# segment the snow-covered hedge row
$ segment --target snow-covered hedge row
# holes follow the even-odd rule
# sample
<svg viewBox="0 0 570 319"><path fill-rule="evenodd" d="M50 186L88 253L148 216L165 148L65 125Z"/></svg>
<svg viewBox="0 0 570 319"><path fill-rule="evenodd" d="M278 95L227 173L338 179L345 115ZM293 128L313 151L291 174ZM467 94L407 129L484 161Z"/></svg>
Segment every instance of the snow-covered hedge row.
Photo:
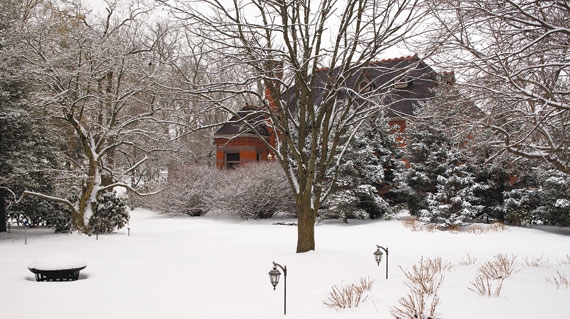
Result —
<svg viewBox="0 0 570 319"><path fill-rule="evenodd" d="M159 196L149 203L151 207L167 213L180 214L195 216L203 215L212 210L219 210L248 219L255 219L268 218L279 212L294 213L294 201L291 191L280 166L276 163L259 162L241 166L231 170L221 170L216 168L196 165L183 165L171 167L168 180Z"/></svg>

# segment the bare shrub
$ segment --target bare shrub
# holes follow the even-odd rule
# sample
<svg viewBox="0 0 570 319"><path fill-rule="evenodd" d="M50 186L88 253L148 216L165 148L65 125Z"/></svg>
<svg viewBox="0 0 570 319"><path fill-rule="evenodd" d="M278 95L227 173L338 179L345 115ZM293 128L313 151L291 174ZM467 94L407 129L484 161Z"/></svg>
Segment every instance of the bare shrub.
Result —
<svg viewBox="0 0 570 319"><path fill-rule="evenodd" d="M549 267L550 265L548 258L544 258L543 254L539 257L534 256L532 257L528 257L528 256L524 258L524 263L525 261L526 266L538 268L539 267Z"/></svg>
<svg viewBox="0 0 570 319"><path fill-rule="evenodd" d="M408 295L399 299L399 305L392 308L391 312L394 317L400 319L422 319L435 318L437 314L436 310L440 300L438 295L438 291L442 284L444 279L443 272L450 270L452 267L451 263L444 262L438 257L434 259L427 258L427 259L422 258L417 265L414 265L410 270L406 270L400 267L406 278L405 284L410 290Z"/></svg>
<svg viewBox="0 0 570 319"><path fill-rule="evenodd" d="M504 231L508 229L508 228L505 224L500 222L497 222L490 225L489 230L498 232L500 231Z"/></svg>
<svg viewBox="0 0 570 319"><path fill-rule="evenodd" d="M482 234L488 232L487 227L486 227L481 224L474 224L466 228L468 233L475 234Z"/></svg>
<svg viewBox="0 0 570 319"><path fill-rule="evenodd" d="M466 228L466 232L473 234L484 234L490 232L500 232L505 230L508 228L502 223L499 222L488 225L482 224L474 224Z"/></svg>
<svg viewBox="0 0 570 319"><path fill-rule="evenodd" d="M499 297L502 288L504 280L511 276L515 272L517 271L515 267L516 257L505 254L499 254L494 256L493 260L485 262L479 269L475 278L471 283L471 287L467 288L481 295Z"/></svg>
<svg viewBox="0 0 570 319"><path fill-rule="evenodd" d="M463 230L462 229L461 225L454 224L447 226L447 230L452 233L459 233Z"/></svg>
<svg viewBox="0 0 570 319"><path fill-rule="evenodd" d="M438 227L436 224L429 224L427 225L426 226L426 230L429 232L434 232L440 229Z"/></svg>
<svg viewBox="0 0 570 319"><path fill-rule="evenodd" d="M294 211L294 202L293 195L284 173L280 165L276 163L266 162L257 162L246 165L237 167L236 169L223 171L223 183L224 187L217 187L215 194L215 207L246 219L258 219L269 218L279 211L285 211L290 212Z"/></svg>
<svg viewBox="0 0 570 319"><path fill-rule="evenodd" d="M278 211L294 212L294 203L291 191L280 166L276 163L254 163L238 167L234 170L223 170L213 167L194 165L177 165L169 167L169 177L159 197L155 198L155 208L163 212L196 216L202 215L213 209L224 211L248 219L269 218Z"/></svg>
<svg viewBox="0 0 570 319"><path fill-rule="evenodd" d="M501 279L496 281L490 278L479 272L471 283L471 287L467 288L477 293L482 296L489 296L489 297L493 296L498 297L501 291L503 282L505 280Z"/></svg>
<svg viewBox="0 0 570 319"><path fill-rule="evenodd" d="M516 256L509 256L506 254L496 254L492 261L487 261L484 265L479 268L479 272L488 278L493 279L505 279L511 276L515 272L517 271L515 267Z"/></svg>
<svg viewBox="0 0 570 319"><path fill-rule="evenodd" d="M547 277L546 282L550 284L554 284L557 289L566 288L570 288L570 277L557 271L557 276L553 276L553 278L552 279L548 278Z"/></svg>
<svg viewBox="0 0 570 319"><path fill-rule="evenodd" d="M463 265L464 266L468 265L472 265L476 263L477 259L478 258L472 257L470 253L467 253L465 257L460 260L459 265Z"/></svg>
<svg viewBox="0 0 570 319"><path fill-rule="evenodd" d="M214 191L219 186L218 182L222 172L218 169L201 165L185 165L182 164L170 166L168 179L159 197L155 198L155 207L162 212L174 214L184 214L194 216L199 216L208 212L212 207Z"/></svg>
<svg viewBox="0 0 570 319"><path fill-rule="evenodd" d="M421 231L423 227L422 226L420 222L415 218L410 218L412 219L407 219L403 221L404 226L412 231Z"/></svg>
<svg viewBox="0 0 570 319"><path fill-rule="evenodd" d="M372 287L373 281L366 277L362 277L355 283L344 285L340 287L336 285L332 285L332 290L329 294L326 301L322 302L326 305L332 308L336 308L341 309L357 307L368 298L367 292L371 291Z"/></svg>
<svg viewBox="0 0 570 319"><path fill-rule="evenodd" d="M559 262L560 265L570 265L570 254L568 254L564 257L566 258L561 259Z"/></svg>

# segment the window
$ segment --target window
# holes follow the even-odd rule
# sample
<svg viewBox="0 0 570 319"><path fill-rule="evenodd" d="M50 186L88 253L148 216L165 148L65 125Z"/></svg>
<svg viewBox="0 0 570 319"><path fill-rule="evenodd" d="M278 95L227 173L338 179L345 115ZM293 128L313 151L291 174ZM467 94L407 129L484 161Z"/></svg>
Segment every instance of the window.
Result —
<svg viewBox="0 0 570 319"><path fill-rule="evenodd" d="M408 76L404 76L394 83L394 88L399 89L403 89L407 88L412 81Z"/></svg>
<svg viewBox="0 0 570 319"><path fill-rule="evenodd" d="M374 91L376 88L375 83L367 81L368 80L364 80L360 83L359 87L359 91L362 93L366 93Z"/></svg>
<svg viewBox="0 0 570 319"><path fill-rule="evenodd" d="M226 153L226 168L233 168L240 164L240 154L239 152L237 153Z"/></svg>

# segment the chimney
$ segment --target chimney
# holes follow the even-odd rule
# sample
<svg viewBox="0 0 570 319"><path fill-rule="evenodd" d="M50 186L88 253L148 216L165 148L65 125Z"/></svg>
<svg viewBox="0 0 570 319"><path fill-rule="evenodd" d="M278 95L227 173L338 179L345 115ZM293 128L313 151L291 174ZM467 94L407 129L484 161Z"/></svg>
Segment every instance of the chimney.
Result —
<svg viewBox="0 0 570 319"><path fill-rule="evenodd" d="M266 61L265 70L265 99L269 105L272 112L276 113L277 109L277 103L275 99L274 100L275 95L281 96L280 81L283 77L283 62L276 60L270 59Z"/></svg>
<svg viewBox="0 0 570 319"><path fill-rule="evenodd" d="M440 76L440 80L442 84L450 85L450 86L454 85L456 80L455 77L454 71L453 70L451 71L443 71Z"/></svg>

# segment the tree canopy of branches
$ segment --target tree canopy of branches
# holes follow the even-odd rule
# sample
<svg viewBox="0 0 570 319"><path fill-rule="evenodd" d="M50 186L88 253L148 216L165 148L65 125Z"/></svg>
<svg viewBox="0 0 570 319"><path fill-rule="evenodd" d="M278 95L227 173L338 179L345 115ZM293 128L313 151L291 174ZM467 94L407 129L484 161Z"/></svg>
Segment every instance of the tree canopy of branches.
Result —
<svg viewBox="0 0 570 319"><path fill-rule="evenodd" d="M37 191L45 191L53 189L57 169L59 165L56 145L57 141L51 138L53 133L49 126L45 125L43 117L46 113L39 109L35 109L28 103L31 89L26 77L21 77L16 70L18 63L9 57L11 49L17 40L13 33L13 26L27 15L26 7L19 6L18 1L5 1L0 4L0 53L3 57L0 61L0 202L0 232L6 231L6 198L10 204L15 200L15 196L25 189Z"/></svg>
<svg viewBox="0 0 570 319"><path fill-rule="evenodd" d="M530 159L537 159L547 162L559 171L570 173L570 53L570 2L563 0L435 0L426 2L430 8L434 28L428 39L430 49L442 54L434 57L440 66L455 69L461 94L480 108L481 114L462 114L464 122L479 128L490 129L496 134L490 143L494 146L496 155L507 152Z"/></svg>
<svg viewBox="0 0 570 319"><path fill-rule="evenodd" d="M236 96L253 96L276 136L276 146L272 151L284 170L295 198L298 218L297 253L315 250L314 225L319 208L330 192L330 184L325 183L329 169L339 165L344 147L341 137L351 136L367 116L385 106L382 101L388 90L384 87L367 90L366 94L354 89L365 77L359 71L379 55L408 37L421 17L417 0L352 0L286 1L282 0L184 1L161 0L186 27L187 31L196 37L207 39L210 46L206 54L215 54L226 69L247 65L249 70L240 79L213 83L194 92L210 101L214 107L224 107L224 101L211 97L214 92L232 93ZM356 86L348 87L346 82L357 77ZM244 83L251 85L243 89L235 89ZM317 91L325 92L317 98ZM289 98L283 98L284 91Z"/></svg>
<svg viewBox="0 0 570 319"><path fill-rule="evenodd" d="M68 194L64 197L27 190L23 192L23 196L34 196L64 204L72 211L72 228L89 233L88 222L93 210L93 204L106 192L117 186L131 187L124 182L133 172L147 161L153 153L167 148L170 137L166 123L170 123L165 108L164 96L155 84L163 74L160 69L152 67L152 54L158 39L151 37L143 22L148 9L133 3L126 12L119 12L114 2L108 2L107 16L90 19L77 3L44 1L20 1L21 12L25 12L10 30L15 34L13 45L6 52L6 57L13 60L20 75L26 75L32 89L28 103L35 108L45 110L44 125L57 125L60 136L66 139L66 170L74 175L78 194Z"/></svg>

